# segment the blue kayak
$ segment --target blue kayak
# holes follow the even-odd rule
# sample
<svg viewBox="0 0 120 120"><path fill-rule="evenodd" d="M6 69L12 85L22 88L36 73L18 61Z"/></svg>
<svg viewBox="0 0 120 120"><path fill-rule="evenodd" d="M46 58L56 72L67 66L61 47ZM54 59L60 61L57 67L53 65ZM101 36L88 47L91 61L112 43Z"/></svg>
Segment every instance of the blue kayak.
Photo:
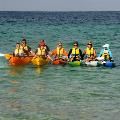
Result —
<svg viewBox="0 0 120 120"><path fill-rule="evenodd" d="M105 61L103 64L103 66L108 67L115 67L115 63L110 61Z"/></svg>

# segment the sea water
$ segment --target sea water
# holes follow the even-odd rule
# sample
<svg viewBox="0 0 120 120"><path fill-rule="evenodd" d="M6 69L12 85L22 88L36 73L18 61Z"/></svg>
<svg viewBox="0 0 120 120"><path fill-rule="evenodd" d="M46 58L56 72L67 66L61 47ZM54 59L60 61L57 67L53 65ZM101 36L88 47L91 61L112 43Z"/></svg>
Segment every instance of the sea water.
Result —
<svg viewBox="0 0 120 120"><path fill-rule="evenodd" d="M41 67L36 67L31 64L24 66L19 67L15 67L9 66L8 61L4 57L0 57L0 120L119 120L120 118L120 53L120 11L116 12L0 12L0 53L11 53L14 51L16 42L21 42L22 38L27 38L27 42L34 52L42 38L44 39L52 51L56 46L58 41L62 41L64 46L67 51L72 47L74 41L78 41L80 47L82 51L86 48L87 41L92 41L93 45L99 55L100 50L105 43L110 44L110 48L113 54L113 58L116 64L116 68L94 67L86 67L78 66L80 67L60 66L51 65L51 64Z"/></svg>

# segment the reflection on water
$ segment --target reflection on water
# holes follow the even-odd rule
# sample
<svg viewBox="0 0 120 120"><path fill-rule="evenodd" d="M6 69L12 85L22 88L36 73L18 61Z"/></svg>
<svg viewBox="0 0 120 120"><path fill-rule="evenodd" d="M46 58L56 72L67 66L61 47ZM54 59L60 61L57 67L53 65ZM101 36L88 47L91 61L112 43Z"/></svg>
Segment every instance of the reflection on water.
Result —
<svg viewBox="0 0 120 120"><path fill-rule="evenodd" d="M27 69L29 72L29 68L30 69L34 70L32 71L38 74L41 74L43 72L44 68L43 67L45 66L38 66L32 67L34 66L30 67L32 66L27 67L29 66L11 66L9 70L9 74L13 76L16 75L20 75L24 74L24 73Z"/></svg>
<svg viewBox="0 0 120 120"><path fill-rule="evenodd" d="M37 74L41 74L43 71L43 66L37 66L36 68L35 66L35 71Z"/></svg>
<svg viewBox="0 0 120 120"><path fill-rule="evenodd" d="M10 66L9 73L9 74L14 76L15 75L19 75L23 73L24 73L25 66Z"/></svg>
<svg viewBox="0 0 120 120"><path fill-rule="evenodd" d="M35 67L32 65L21 67L10 67L9 72L9 78L1 79L1 84L0 94L1 92L0 101L0 108L3 110L0 113L1 116L5 118L17 119L36 120L47 120L51 119L60 120L87 120L87 118L94 120L101 118L100 112L106 119L111 118L114 113L117 114L119 111L119 107L116 106L119 105L119 82L117 77L119 73L116 68L114 70L116 75L112 74L112 69L105 69L97 67L93 68L94 67L75 67L65 66L67 67L59 66L54 66L50 65L41 67ZM112 113L110 117L108 115L110 111Z"/></svg>

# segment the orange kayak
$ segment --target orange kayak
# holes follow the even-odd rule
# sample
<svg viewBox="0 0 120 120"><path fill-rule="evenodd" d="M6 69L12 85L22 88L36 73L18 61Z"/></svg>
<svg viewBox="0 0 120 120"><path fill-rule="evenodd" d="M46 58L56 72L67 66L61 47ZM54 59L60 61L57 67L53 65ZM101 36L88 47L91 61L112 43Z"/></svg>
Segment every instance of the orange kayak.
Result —
<svg viewBox="0 0 120 120"><path fill-rule="evenodd" d="M62 59L57 59L53 60L52 64L55 65L62 65L67 64L67 61Z"/></svg>
<svg viewBox="0 0 120 120"><path fill-rule="evenodd" d="M34 57L30 56L11 56L9 59L9 64L15 66L21 65L25 65L31 62L32 58Z"/></svg>

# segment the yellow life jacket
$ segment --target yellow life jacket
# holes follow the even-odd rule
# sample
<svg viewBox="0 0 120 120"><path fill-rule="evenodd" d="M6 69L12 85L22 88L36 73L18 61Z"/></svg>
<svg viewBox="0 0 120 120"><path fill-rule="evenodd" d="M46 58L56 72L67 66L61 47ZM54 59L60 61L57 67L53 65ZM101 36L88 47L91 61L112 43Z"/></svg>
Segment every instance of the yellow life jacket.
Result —
<svg viewBox="0 0 120 120"><path fill-rule="evenodd" d="M79 49L80 48L74 49L76 48L72 48L72 55L79 55L80 54Z"/></svg>
<svg viewBox="0 0 120 120"><path fill-rule="evenodd" d="M94 50L93 46L90 50L87 46L86 51L86 55L88 55L88 57L91 57L91 55L94 55Z"/></svg>
<svg viewBox="0 0 120 120"><path fill-rule="evenodd" d="M62 57L63 56L64 48L58 48L57 46L57 55L58 57Z"/></svg>
<svg viewBox="0 0 120 120"><path fill-rule="evenodd" d="M16 48L14 52L15 55L19 55L23 54L23 49L20 48Z"/></svg>
<svg viewBox="0 0 120 120"><path fill-rule="evenodd" d="M28 51L28 47L26 46L25 45L24 50Z"/></svg>
<svg viewBox="0 0 120 120"><path fill-rule="evenodd" d="M24 49L24 50L28 51L28 47L26 46L24 47L20 45L20 49Z"/></svg>
<svg viewBox="0 0 120 120"><path fill-rule="evenodd" d="M111 59L110 58L110 56L108 50L104 50L104 51L101 57L102 57L107 60Z"/></svg>
<svg viewBox="0 0 120 120"><path fill-rule="evenodd" d="M41 56L45 56L46 54L46 49L44 48L42 49L38 48L38 50L37 55Z"/></svg>

